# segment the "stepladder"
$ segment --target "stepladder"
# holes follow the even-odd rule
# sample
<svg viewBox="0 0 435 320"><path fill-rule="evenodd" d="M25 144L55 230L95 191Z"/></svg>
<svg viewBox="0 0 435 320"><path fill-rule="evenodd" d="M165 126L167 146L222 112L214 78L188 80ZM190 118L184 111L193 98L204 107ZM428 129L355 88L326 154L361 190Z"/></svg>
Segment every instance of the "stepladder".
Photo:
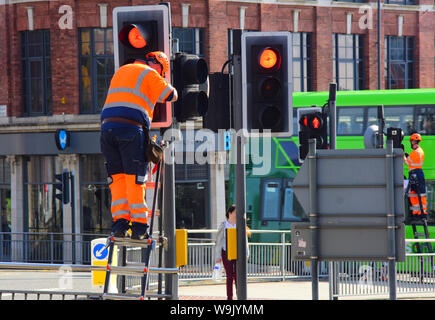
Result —
<svg viewBox="0 0 435 320"><path fill-rule="evenodd" d="M429 239L430 237L428 230L427 223L427 218L424 210L420 193L411 194L409 191L419 183L414 175L410 174L408 185L405 192L406 202L408 205L409 211L412 212L412 204L410 200L410 196L417 197L420 215L412 215L411 213L411 218L410 223L412 227L413 231L413 235L415 239ZM430 243L426 242L425 244L429 253L432 253L432 248ZM417 242L416 245L418 253L422 253L421 247L419 242ZM417 229L417 226L423 226L423 232L419 232ZM420 188L414 188L414 190L418 190Z"/></svg>
<svg viewBox="0 0 435 320"><path fill-rule="evenodd" d="M164 245L166 245L165 240L161 233L156 237L153 236L153 230L158 192L160 184L159 183L161 172L162 160L149 172L151 177L155 174L155 179L150 184L154 190L150 220L149 237L142 240L136 240L129 237L125 237L120 238L110 235L107 240L106 246L109 250L105 281L102 298L105 300L142 300L155 298L160 299L168 299L172 298L170 294L161 292L161 285L159 281L159 290L150 290L150 279L152 274L171 274L177 277L178 268L166 268L161 266L160 261L158 266L152 266L150 261L157 260L151 258L158 252L161 256ZM127 289L126 282L126 277L130 278L140 278L140 289L138 295L137 290ZM127 251L133 251L140 252L141 261L127 262ZM111 277L114 273L117 275L117 293L109 292ZM116 261L114 261L114 251L118 253Z"/></svg>

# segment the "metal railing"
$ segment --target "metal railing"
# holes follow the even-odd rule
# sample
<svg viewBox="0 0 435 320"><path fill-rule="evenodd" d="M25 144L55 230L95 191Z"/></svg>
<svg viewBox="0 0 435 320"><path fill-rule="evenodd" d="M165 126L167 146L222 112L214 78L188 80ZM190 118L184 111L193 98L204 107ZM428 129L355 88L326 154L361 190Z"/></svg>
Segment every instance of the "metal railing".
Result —
<svg viewBox="0 0 435 320"><path fill-rule="evenodd" d="M389 275L387 262L338 262L336 272L338 283L338 296L389 296L389 285L388 281ZM435 253L423 252L425 253L417 253L407 252L405 262L397 262L396 272L397 288L397 295L407 296L427 294L435 297ZM435 243L435 239L406 239L405 244L420 243ZM421 245L422 249L428 251L424 245ZM406 248L411 248L408 244Z"/></svg>
<svg viewBox="0 0 435 320"><path fill-rule="evenodd" d="M53 236L45 234L46 239L40 239L30 235L18 234L22 237L18 240L16 235L11 235L11 240L5 240L4 235L0 235L0 253L5 253L5 245L27 248L34 248L36 244L46 249L34 251L32 255L22 255L23 261L6 263L4 258L0 264L0 269L55 270L60 267L70 267L72 271L106 270L100 266L90 266L90 258L91 238L103 238L105 235L71 235L69 240L58 240ZM274 242L248 242L250 255L247 265L247 279L276 279L280 280L301 279L311 280L311 270L309 261L292 261L290 253L291 245L286 237L291 231L251 230L252 234L279 234L280 241ZM335 271L338 287L337 297L366 296L388 296L389 292L387 263L383 262L344 261L335 263ZM397 262L397 296L404 296L416 294L424 294L435 296L435 253L425 253L417 254L407 250L405 262ZM213 267L215 262L214 251L215 242L213 236L218 230L188 230L189 237L188 244L188 265L180 267L179 274L180 283L201 280L211 280ZM57 259L49 260L55 247L61 244L63 249L75 247L82 250L80 259L82 264L75 263L67 264L63 261L59 264L55 263ZM131 248L127 249L127 262L134 264L140 262L142 258L140 249ZM406 239L407 249L411 249L411 244L415 242L434 244L435 239ZM138 287L141 278L126 276L126 284L128 288ZM328 277L329 267L328 262L321 262L319 273L322 277ZM157 250L151 257L150 266L158 266L159 258ZM155 285L158 281L158 274L150 274L150 284ZM198 233L205 234L204 238L197 238ZM0 294L5 294L5 290L0 290ZM423 250L428 250L422 244ZM39 262L46 259L46 263ZM38 262L31 264L27 262Z"/></svg>

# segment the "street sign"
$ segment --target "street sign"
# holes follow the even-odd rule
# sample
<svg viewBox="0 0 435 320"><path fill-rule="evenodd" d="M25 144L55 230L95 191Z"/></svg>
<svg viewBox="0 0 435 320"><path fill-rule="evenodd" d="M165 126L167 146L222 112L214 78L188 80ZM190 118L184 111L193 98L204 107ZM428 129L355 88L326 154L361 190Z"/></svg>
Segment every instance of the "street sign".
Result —
<svg viewBox="0 0 435 320"><path fill-rule="evenodd" d="M293 188L296 196L310 219L310 223L292 224L292 258L301 260L312 259L313 254L318 260L385 260L393 258L390 240L395 237L395 258L399 261L404 260L404 220L405 216L403 180L403 150L391 148L391 153L384 149L334 150L317 150L314 156L308 156L293 182ZM311 236L313 232L317 232L316 255L312 251ZM390 230L395 230L394 235Z"/></svg>

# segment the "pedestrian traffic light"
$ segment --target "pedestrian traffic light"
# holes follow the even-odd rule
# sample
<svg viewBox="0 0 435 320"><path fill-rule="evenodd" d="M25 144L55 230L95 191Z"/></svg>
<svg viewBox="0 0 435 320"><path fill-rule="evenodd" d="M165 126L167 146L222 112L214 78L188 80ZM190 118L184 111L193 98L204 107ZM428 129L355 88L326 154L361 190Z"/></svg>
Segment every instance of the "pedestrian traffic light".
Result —
<svg viewBox="0 0 435 320"><path fill-rule="evenodd" d="M59 182L54 184L55 193L55 197L60 200L61 200L63 204L67 204L70 202L70 198L69 177L69 172L65 171L61 174L56 174L55 177L56 181L60 181ZM58 194L57 191L61 191Z"/></svg>
<svg viewBox="0 0 435 320"><path fill-rule="evenodd" d="M248 132L270 130L274 136L291 136L293 132L292 89L292 74L291 70L292 62L292 47L291 36L289 32L244 32L242 36L241 65L242 63L242 92L243 126Z"/></svg>
<svg viewBox="0 0 435 320"><path fill-rule="evenodd" d="M183 122L194 117L203 116L207 113L208 107L208 94L205 87L208 77L208 67L205 59L193 54L177 53L173 62L173 68L174 86L177 90L178 94L178 99L174 104L174 109L175 117L179 122Z"/></svg>
<svg viewBox="0 0 435 320"><path fill-rule="evenodd" d="M328 116L324 113L316 111L315 112L302 114L299 119L299 158L301 161L305 159L308 153L309 149L309 139L316 139L316 149L327 149L328 147L327 117Z"/></svg>
<svg viewBox="0 0 435 320"><path fill-rule="evenodd" d="M133 62L137 59L144 60L147 53L154 51L162 51L169 57L171 57L169 41L169 9L167 5L163 3L159 5L127 6L125 7L116 7L113 11L114 60L115 64L115 71L124 64ZM158 103L155 105L151 128L170 127L172 120L172 114L171 103ZM167 72L165 77L168 82L171 82L171 73Z"/></svg>

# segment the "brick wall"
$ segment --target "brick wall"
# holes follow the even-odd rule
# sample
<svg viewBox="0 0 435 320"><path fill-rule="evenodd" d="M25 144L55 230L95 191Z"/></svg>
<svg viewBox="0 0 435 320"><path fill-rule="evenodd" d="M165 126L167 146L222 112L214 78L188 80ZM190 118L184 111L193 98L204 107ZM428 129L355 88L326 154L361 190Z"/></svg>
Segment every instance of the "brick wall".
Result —
<svg viewBox="0 0 435 320"><path fill-rule="evenodd" d="M298 32L313 32L313 91L327 90L332 79L332 33L346 33L346 13L352 12L352 33L364 34L364 67L365 89L377 89L377 34L376 9L372 9L373 19L373 29L361 29L359 23L363 13L358 12L358 7L320 6L302 6L264 3L247 3L227 2L220 0L177 0L171 2L172 26L178 27L182 26L181 3L190 3L188 26L205 28L205 52L210 72L219 72L227 59L228 29L236 29L240 27L239 12L240 7L245 7L245 30L273 31L284 30L293 31L293 10L300 10ZM142 0L108 0L104 1L65 0L61 1L45 1L20 3L0 6L0 67L0 81L3 85L0 91L0 104L8 104L8 116L22 116L22 103L20 44L19 31L28 30L27 7L32 5L34 12L34 29L50 29L51 41L53 108L55 114L68 113L79 114L78 28L100 27L100 10L98 4L103 2L108 4L108 27L112 26L112 11L115 6L156 4L158 1ZM382 20L381 52L384 59L384 35L397 35L398 14L404 16L403 35L415 37L416 48L415 53L416 67L415 78L417 87L434 87L434 13L395 9L391 6L383 11ZM73 11L73 28L62 30L59 26L59 20L63 14L58 11L61 5L70 5ZM420 0L420 4L429 5L433 3L429 0ZM384 86L383 76L384 68L382 59L382 86Z"/></svg>

